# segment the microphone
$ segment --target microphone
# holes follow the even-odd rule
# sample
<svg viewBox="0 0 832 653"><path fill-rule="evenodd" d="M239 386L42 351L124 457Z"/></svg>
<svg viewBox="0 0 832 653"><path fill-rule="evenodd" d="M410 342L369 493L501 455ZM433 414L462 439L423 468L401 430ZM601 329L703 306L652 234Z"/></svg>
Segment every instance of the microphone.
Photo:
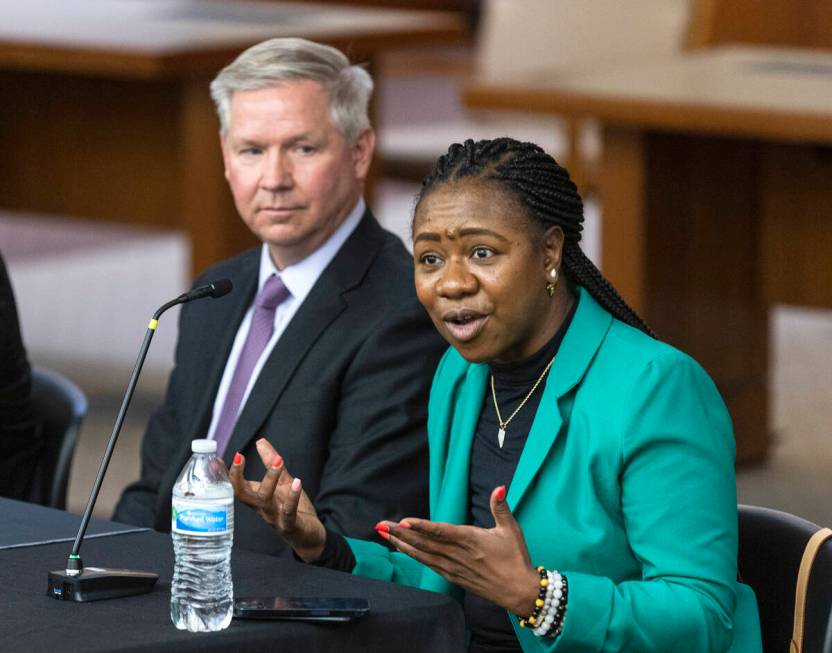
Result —
<svg viewBox="0 0 832 653"><path fill-rule="evenodd" d="M219 298L229 293L232 289L232 282L228 279L219 279L205 285L195 288L188 292L181 295L173 301L173 305L190 301L204 297L209 296L213 298Z"/></svg>
<svg viewBox="0 0 832 653"><path fill-rule="evenodd" d="M173 306L209 296L215 298L224 296L232 290L232 282L227 279L220 279L194 289L162 305L154 314L150 321L110 437L96 476L65 570L49 571L47 594L58 600L82 602L127 596L150 592L158 579L158 574L133 570L90 567L85 569L79 553L82 542L128 408L134 392L149 346L158 324L159 316Z"/></svg>

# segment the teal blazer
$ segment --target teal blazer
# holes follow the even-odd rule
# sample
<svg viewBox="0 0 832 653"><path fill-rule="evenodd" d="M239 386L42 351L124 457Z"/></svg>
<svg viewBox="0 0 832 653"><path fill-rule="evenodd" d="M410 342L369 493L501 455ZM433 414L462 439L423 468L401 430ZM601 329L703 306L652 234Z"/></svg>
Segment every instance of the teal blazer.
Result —
<svg viewBox="0 0 832 653"><path fill-rule="evenodd" d="M692 358L613 318L582 288L578 307L546 381L540 404L506 498L525 536L532 563L563 572L569 579L569 597L563 632L556 640L538 638L509 615L524 651L686 652L727 651L757 652L761 650L756 601L749 587L737 583L737 510L734 467L735 446L730 418L713 382ZM429 402L430 502L432 520L460 524L469 521L469 465L473 438L489 376L487 364L470 364L450 348L437 369ZM392 553L379 544L349 539L357 563L353 573L402 583L461 597L461 589L402 553Z"/></svg>

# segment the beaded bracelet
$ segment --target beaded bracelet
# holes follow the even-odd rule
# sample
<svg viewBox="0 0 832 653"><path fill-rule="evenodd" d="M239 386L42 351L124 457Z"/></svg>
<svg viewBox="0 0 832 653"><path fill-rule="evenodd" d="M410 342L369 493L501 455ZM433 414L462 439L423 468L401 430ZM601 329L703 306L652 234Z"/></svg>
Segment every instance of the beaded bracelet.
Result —
<svg viewBox="0 0 832 653"><path fill-rule="evenodd" d="M545 596L544 603L537 618L537 623L533 630L533 634L540 636L550 628L546 623L546 619L550 616L555 588L553 580L552 572L547 571L548 583Z"/></svg>
<svg viewBox="0 0 832 653"><path fill-rule="evenodd" d="M566 578L555 570L550 572L541 566L536 569L540 577L539 582L540 587L533 612L529 617L520 620L519 624L522 629L528 626L533 627L533 634L540 637L550 636L555 637L559 635L563 627L568 589Z"/></svg>
<svg viewBox="0 0 832 653"><path fill-rule="evenodd" d="M549 583L548 573L544 567L540 566L537 569L539 576L539 589L538 596L535 601L535 606L531 615L524 619L520 619L519 623L521 628L525 628L527 625L536 626L541 611L545 604L545 600Z"/></svg>
<svg viewBox="0 0 832 653"><path fill-rule="evenodd" d="M546 602L538 618L539 625L532 631L537 637L557 637L561 632L563 628L568 590L567 579L556 571L549 572L550 580L549 588L552 588Z"/></svg>

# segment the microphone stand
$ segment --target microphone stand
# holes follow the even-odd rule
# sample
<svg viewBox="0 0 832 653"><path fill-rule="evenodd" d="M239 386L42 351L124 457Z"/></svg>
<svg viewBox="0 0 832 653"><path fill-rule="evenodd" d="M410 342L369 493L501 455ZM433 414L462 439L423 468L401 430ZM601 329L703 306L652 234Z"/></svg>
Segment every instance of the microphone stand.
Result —
<svg viewBox="0 0 832 653"><path fill-rule="evenodd" d="M223 279L183 294L161 306L154 314L148 326L108 443L100 464L71 552L68 556L66 570L49 571L47 594L58 600L82 602L121 597L151 592L158 579L158 574L154 573L124 569L89 567L85 569L80 554L80 549L127 411L160 316L171 307L207 296L218 297L229 293L232 287L230 280Z"/></svg>

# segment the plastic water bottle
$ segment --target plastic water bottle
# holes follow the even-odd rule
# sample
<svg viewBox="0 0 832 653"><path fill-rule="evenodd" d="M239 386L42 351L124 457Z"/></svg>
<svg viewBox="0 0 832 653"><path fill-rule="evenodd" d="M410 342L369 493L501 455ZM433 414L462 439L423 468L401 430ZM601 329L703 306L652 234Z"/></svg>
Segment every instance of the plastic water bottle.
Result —
<svg viewBox="0 0 832 653"><path fill-rule="evenodd" d="M215 455L217 446L214 440L197 439L192 442L192 455L179 476L173 488L171 529L175 558L175 565L171 590L171 618L177 629L195 632L219 631L226 628L231 621L233 608L233 589L230 560L233 538L234 516L233 490L223 463Z"/></svg>

